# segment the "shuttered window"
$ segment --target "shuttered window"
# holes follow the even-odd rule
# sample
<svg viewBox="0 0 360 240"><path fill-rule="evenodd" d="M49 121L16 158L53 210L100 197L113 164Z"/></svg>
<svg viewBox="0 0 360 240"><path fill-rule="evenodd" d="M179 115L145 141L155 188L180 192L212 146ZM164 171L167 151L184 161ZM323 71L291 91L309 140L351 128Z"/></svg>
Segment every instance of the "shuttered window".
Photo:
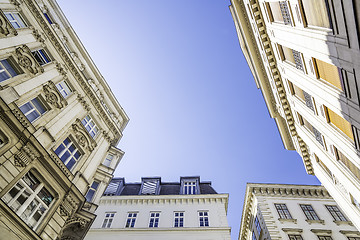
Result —
<svg viewBox="0 0 360 240"><path fill-rule="evenodd" d="M328 12L328 5L327 0L302 0L302 5L307 25L327 28L331 28Z"/></svg>
<svg viewBox="0 0 360 240"><path fill-rule="evenodd" d="M293 55L293 50L287 47L283 46L281 46L283 54L283 60L288 61L294 64L295 64L294 53Z"/></svg>
<svg viewBox="0 0 360 240"><path fill-rule="evenodd" d="M314 59L315 64L318 78L322 79L328 82L336 87L341 90L342 90L342 86L338 68L335 66L317 59Z"/></svg>
<svg viewBox="0 0 360 240"><path fill-rule="evenodd" d="M350 171L356 176L359 181L360 179L360 172L359 168L356 167L346 156L335 147L334 148L336 154L337 160L343 163L348 169Z"/></svg>
<svg viewBox="0 0 360 240"><path fill-rule="evenodd" d="M272 19L275 22L279 22L283 23L284 21L281 11L280 5L279 2L269 2L268 5L271 11Z"/></svg>
<svg viewBox="0 0 360 240"><path fill-rule="evenodd" d="M324 106L326 114L327 114L328 122L333 124L334 125L345 134L353 141L354 141L354 138L351 125L348 121L343 118L328 108Z"/></svg>

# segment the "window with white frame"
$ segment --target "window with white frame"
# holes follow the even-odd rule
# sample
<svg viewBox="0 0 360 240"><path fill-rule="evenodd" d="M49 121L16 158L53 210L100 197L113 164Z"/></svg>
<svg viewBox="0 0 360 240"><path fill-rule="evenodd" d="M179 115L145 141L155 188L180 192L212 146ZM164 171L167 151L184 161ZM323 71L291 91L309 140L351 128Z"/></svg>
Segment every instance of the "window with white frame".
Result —
<svg viewBox="0 0 360 240"><path fill-rule="evenodd" d="M197 186L196 181L184 181L183 184L183 194L197 194L197 190L196 192Z"/></svg>
<svg viewBox="0 0 360 240"><path fill-rule="evenodd" d="M321 240L332 240L331 236L318 236L318 239Z"/></svg>
<svg viewBox="0 0 360 240"><path fill-rule="evenodd" d="M279 215L280 219L292 219L292 217L286 205L287 204L274 204L277 211Z"/></svg>
<svg viewBox="0 0 360 240"><path fill-rule="evenodd" d="M28 171L10 190L1 198L30 228L35 229L41 221L49 209L51 204L54 199L53 195L52 195L44 185L35 175Z"/></svg>
<svg viewBox="0 0 360 240"><path fill-rule="evenodd" d="M289 239L290 240L303 240L302 236L300 235L288 235Z"/></svg>
<svg viewBox="0 0 360 240"><path fill-rule="evenodd" d="M61 160L66 166L70 171L75 165L80 158L82 154L80 152L76 146L72 141L70 137L67 137L57 148L54 152Z"/></svg>
<svg viewBox="0 0 360 240"><path fill-rule="evenodd" d="M110 154L108 154L105 159L103 163L103 165L107 166L108 168L110 166L112 161L114 157L114 155Z"/></svg>
<svg viewBox="0 0 360 240"><path fill-rule="evenodd" d="M25 22L21 16L20 13L16 12L4 12L4 13L6 17L14 28L17 29L22 28L26 28L27 26Z"/></svg>
<svg viewBox="0 0 360 240"><path fill-rule="evenodd" d="M300 206L308 220L320 220L318 216L312 206L313 205L301 204L300 205Z"/></svg>
<svg viewBox="0 0 360 240"><path fill-rule="evenodd" d="M91 115L86 115L88 116L84 116L86 117L81 121L85 128L92 138L96 138L95 137L98 132L98 128L95 123L93 119L89 116Z"/></svg>
<svg viewBox="0 0 360 240"><path fill-rule="evenodd" d="M116 212L106 212L105 215L105 217L103 221L102 228L110 228L114 218Z"/></svg>
<svg viewBox="0 0 360 240"><path fill-rule="evenodd" d="M199 217L199 221L200 227L207 227L209 226L208 211L199 211L198 213Z"/></svg>
<svg viewBox="0 0 360 240"><path fill-rule="evenodd" d="M127 218L125 227L128 228L134 228L136 219L138 213L136 212L129 212Z"/></svg>
<svg viewBox="0 0 360 240"><path fill-rule="evenodd" d="M158 227L159 224L160 212L150 212L149 227L150 228L154 228Z"/></svg>
<svg viewBox="0 0 360 240"><path fill-rule="evenodd" d="M0 82L4 81L13 77L17 76L17 75L22 73L21 69L18 67L16 67L15 63L11 57L8 57L10 58L0 60Z"/></svg>
<svg viewBox="0 0 360 240"><path fill-rule="evenodd" d="M43 103L42 102L39 97L37 97L31 100L32 101L27 102L19 107L19 108L21 111L30 122L33 122L42 116L47 110Z"/></svg>
<svg viewBox="0 0 360 240"><path fill-rule="evenodd" d="M62 81L58 83L57 82L56 86L58 90L64 98L66 98L70 95L71 95L72 92L69 86L66 81Z"/></svg>
<svg viewBox="0 0 360 240"><path fill-rule="evenodd" d="M50 62L51 62L51 58L48 55L44 49L38 49L40 50L36 50L32 52L33 55L36 60L40 65L44 65Z"/></svg>
<svg viewBox="0 0 360 240"><path fill-rule="evenodd" d="M326 207L336 222L337 221L347 221L346 217L343 214L337 206L330 205L326 205Z"/></svg>
<svg viewBox="0 0 360 240"><path fill-rule="evenodd" d="M96 181L93 181L93 182L90 187L87 193L85 199L86 197L87 202L92 202L93 199L98 187L100 183L101 182Z"/></svg>
<svg viewBox="0 0 360 240"><path fill-rule="evenodd" d="M183 227L184 225L184 212L174 212L174 227Z"/></svg>

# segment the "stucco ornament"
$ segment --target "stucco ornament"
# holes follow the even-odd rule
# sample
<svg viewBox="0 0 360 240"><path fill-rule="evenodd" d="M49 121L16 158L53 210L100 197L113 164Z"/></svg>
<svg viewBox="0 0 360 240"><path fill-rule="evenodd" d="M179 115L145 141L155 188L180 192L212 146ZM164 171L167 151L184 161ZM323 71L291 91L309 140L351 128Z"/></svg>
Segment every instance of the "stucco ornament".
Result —
<svg viewBox="0 0 360 240"><path fill-rule="evenodd" d="M93 138L89 135L85 128L82 124L80 120L81 119L76 119L75 123L71 125L74 132L77 143L82 147L90 151L92 151L97 145Z"/></svg>
<svg viewBox="0 0 360 240"><path fill-rule="evenodd" d="M31 162L34 160L39 158L40 156L39 152L37 151L33 145L29 142L22 146L22 147L19 151L14 154L14 162L15 166L20 167L25 167Z"/></svg>
<svg viewBox="0 0 360 240"><path fill-rule="evenodd" d="M44 84L43 89L45 96L46 101L57 108L61 109L62 108L67 105L67 102L62 96L57 89L55 85L52 81L49 81L45 86Z"/></svg>
<svg viewBox="0 0 360 240"><path fill-rule="evenodd" d="M8 36L10 34L16 35L18 34L16 30L13 27L10 22L9 22L4 14L0 8L0 38Z"/></svg>
<svg viewBox="0 0 360 240"><path fill-rule="evenodd" d="M17 57L18 64L31 74L36 75L37 73L41 73L45 71L35 59L32 54L28 46L24 45L21 47L16 48L15 53L16 59Z"/></svg>

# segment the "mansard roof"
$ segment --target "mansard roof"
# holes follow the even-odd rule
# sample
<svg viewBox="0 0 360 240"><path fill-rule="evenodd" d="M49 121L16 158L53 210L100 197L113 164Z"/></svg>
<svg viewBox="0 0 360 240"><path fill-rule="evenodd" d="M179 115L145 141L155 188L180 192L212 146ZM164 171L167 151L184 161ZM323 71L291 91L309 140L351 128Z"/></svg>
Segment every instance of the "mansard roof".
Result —
<svg viewBox="0 0 360 240"><path fill-rule="evenodd" d="M218 194L212 187L210 181L206 181L200 182L200 177L195 176L193 177L181 177L179 182L162 182L160 177L150 177L142 178L142 182L126 183L124 178L113 178L109 184L108 188L104 191L104 196L120 196L143 195L178 195L182 194L181 188L184 181L192 181L196 183L197 194ZM146 193L144 193L143 189L146 182L150 182L152 183L150 187L147 185ZM152 192L150 188L154 188Z"/></svg>

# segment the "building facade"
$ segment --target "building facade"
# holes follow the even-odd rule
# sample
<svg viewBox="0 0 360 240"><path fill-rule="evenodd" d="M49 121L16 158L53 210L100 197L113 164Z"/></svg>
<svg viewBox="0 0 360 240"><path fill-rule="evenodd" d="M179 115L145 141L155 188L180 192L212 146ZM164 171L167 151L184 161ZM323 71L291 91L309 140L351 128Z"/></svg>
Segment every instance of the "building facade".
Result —
<svg viewBox="0 0 360 240"><path fill-rule="evenodd" d="M326 188L353 222L360 230L360 157L359 146L360 106L359 84L360 74L359 28L360 8L359 1L343 0L288 0L284 1L268 0L231 0L230 10L233 16L241 47L245 57L254 76L256 84L261 90L270 113L271 117L275 119L283 142L286 149L297 151L302 158L307 172L316 176Z"/></svg>
<svg viewBox="0 0 360 240"><path fill-rule="evenodd" d="M105 81L68 22L55 0L0 0L0 7L0 225L0 239L73 239L83 239L95 217L94 213L100 197L110 181L114 170L124 153L116 147L129 120Z"/></svg>
<svg viewBox="0 0 360 240"><path fill-rule="evenodd" d="M200 177L181 177L179 182L162 182L160 177L153 178L142 178L142 183L125 183L124 178L114 178L109 185L100 201L99 207L96 212L98 216L85 239L92 240L103 238L110 240L114 239L119 240L123 239L142 240L154 239L167 240L184 240L188 239L209 240L230 240L230 230L227 220L227 216L228 194L218 194L211 186L211 182L200 182Z"/></svg>
<svg viewBox="0 0 360 240"><path fill-rule="evenodd" d="M320 186L272 184L251 184L247 184L239 237L240 240L272 240L279 239L300 240L304 239L309 240L356 240L360 239L360 234L346 215L343 213L324 187Z"/></svg>

